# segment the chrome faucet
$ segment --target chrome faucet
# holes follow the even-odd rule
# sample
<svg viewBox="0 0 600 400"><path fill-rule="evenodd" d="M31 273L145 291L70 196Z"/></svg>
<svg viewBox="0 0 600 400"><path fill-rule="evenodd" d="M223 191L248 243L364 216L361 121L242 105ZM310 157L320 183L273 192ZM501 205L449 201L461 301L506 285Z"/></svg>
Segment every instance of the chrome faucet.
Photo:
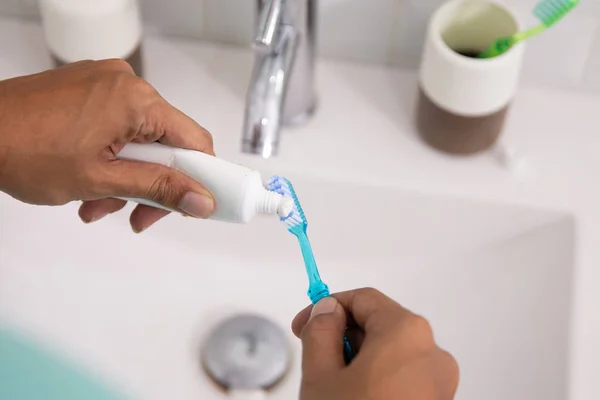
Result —
<svg viewBox="0 0 600 400"><path fill-rule="evenodd" d="M316 43L316 0L257 0L259 15L258 32L253 44L256 59L251 81L248 91L242 142L242 152L260 155L267 158L277 154L281 125L297 125L309 119L315 108L314 74Z"/></svg>

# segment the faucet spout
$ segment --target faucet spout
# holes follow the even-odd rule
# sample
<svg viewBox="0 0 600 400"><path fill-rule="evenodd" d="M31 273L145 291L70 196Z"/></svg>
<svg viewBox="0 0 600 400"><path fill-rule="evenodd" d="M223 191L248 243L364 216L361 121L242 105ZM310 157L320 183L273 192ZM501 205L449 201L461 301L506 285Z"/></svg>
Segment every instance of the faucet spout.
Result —
<svg viewBox="0 0 600 400"><path fill-rule="evenodd" d="M267 158L277 154L281 125L292 125L307 120L314 110L314 92L313 85L314 63L314 0L258 0L261 11L260 25L254 43L255 63L248 91L242 140L242 152L254 154Z"/></svg>
<svg viewBox="0 0 600 400"><path fill-rule="evenodd" d="M269 158L277 153L280 129L287 88L289 81L296 49L296 34L291 29L283 35L278 45L279 53L276 57L269 54L258 54L247 96L245 123L243 134L242 150L247 153L260 155L265 158Z"/></svg>

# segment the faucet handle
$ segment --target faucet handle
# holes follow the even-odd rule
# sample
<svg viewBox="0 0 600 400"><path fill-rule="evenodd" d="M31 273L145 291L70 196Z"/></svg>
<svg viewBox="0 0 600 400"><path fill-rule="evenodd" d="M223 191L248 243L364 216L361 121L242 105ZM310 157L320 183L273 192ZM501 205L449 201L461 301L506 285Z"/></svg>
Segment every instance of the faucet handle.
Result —
<svg viewBox="0 0 600 400"><path fill-rule="evenodd" d="M262 53L272 53L276 51L280 40L281 29L280 28L283 14L284 0L266 0L261 11L258 32L253 44L254 48Z"/></svg>

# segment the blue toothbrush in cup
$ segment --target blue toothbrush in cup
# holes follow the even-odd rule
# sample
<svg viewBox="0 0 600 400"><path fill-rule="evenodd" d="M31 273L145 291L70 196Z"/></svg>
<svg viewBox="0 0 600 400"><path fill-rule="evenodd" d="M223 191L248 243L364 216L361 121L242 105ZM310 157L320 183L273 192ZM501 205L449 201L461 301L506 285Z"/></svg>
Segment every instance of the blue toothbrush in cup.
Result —
<svg viewBox="0 0 600 400"><path fill-rule="evenodd" d="M282 195L292 198L294 202L294 207L291 213L286 217L280 219L286 226L289 232L295 235L299 241L309 281L308 295L313 305L314 305L322 299L330 296L329 288L321 279L311 246L306 232L307 226L307 220L304 213L292 184L285 178L278 176L273 176L267 184L267 189ZM350 363L354 356L354 353L347 337L344 335L344 356L346 364Z"/></svg>

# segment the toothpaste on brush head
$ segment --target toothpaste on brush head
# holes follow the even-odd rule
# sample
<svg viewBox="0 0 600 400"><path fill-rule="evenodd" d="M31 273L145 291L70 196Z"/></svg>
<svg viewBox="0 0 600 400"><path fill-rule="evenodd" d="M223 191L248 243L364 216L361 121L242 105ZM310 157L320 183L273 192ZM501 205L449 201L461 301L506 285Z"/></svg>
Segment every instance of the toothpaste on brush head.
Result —
<svg viewBox="0 0 600 400"><path fill-rule="evenodd" d="M187 175L200 183L211 192L215 200L216 209L211 219L237 223L248 223L257 214L269 214L287 217L293 209L293 200L289 198L267 190L264 186L259 172L243 166L197 151L171 147L157 143L145 144L128 143L117 156L122 159L156 163L173 168ZM143 199L124 199L159 208L166 209L162 205Z"/></svg>

